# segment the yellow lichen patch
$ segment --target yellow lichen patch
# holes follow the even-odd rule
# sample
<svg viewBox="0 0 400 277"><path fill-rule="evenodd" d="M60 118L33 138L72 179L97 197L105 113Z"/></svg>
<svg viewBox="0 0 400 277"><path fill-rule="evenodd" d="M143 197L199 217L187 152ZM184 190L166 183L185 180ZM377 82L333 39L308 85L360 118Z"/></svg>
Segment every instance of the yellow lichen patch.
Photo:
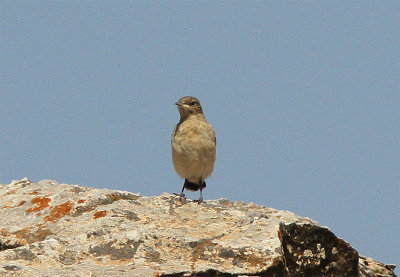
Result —
<svg viewBox="0 0 400 277"><path fill-rule="evenodd" d="M106 216L107 212L108 211L103 210L101 211L96 211L98 212L94 213L93 218L95 219Z"/></svg>
<svg viewBox="0 0 400 277"><path fill-rule="evenodd" d="M16 189L11 191L10 191L4 194L5 196L17 193L18 191L18 189Z"/></svg>
<svg viewBox="0 0 400 277"><path fill-rule="evenodd" d="M246 262L247 262L253 267L261 267L266 265L265 260L265 258L261 256L253 255L242 255L242 259L243 257Z"/></svg>
<svg viewBox="0 0 400 277"><path fill-rule="evenodd" d="M112 201L110 202L113 202L121 200L136 200L140 197L137 195L132 194L128 193L115 192L111 193L109 193L104 195Z"/></svg>
<svg viewBox="0 0 400 277"><path fill-rule="evenodd" d="M51 200L48 196L44 196L42 197L36 197L31 200L32 205L33 204L26 212L36 212L44 209L48 207Z"/></svg>
<svg viewBox="0 0 400 277"><path fill-rule="evenodd" d="M22 229L15 232L14 233L17 239L18 239L18 243L22 245L30 244L35 242L42 241L49 235L53 233L48 229L43 227L45 226L41 225L38 225L37 228L27 227ZM32 229L37 230L31 233Z"/></svg>
<svg viewBox="0 0 400 277"><path fill-rule="evenodd" d="M24 228L15 232L14 234L15 234L17 238L22 238L26 239L32 228L31 227L28 227Z"/></svg>
<svg viewBox="0 0 400 277"><path fill-rule="evenodd" d="M205 250L211 247L217 245L211 241L213 240L207 239L202 240L202 241L194 243L193 246L195 249L192 255L192 257L191 270L194 271L195 270L195 266L198 261L203 254Z"/></svg>
<svg viewBox="0 0 400 277"><path fill-rule="evenodd" d="M44 218L45 221L55 222L59 220L62 217L69 214L74 204L70 201L69 201L62 204L56 206L51 210L49 215Z"/></svg>
<svg viewBox="0 0 400 277"><path fill-rule="evenodd" d="M105 196L110 198L112 202L117 201L122 199L122 195L119 193L113 193L109 194L105 194L107 195Z"/></svg>

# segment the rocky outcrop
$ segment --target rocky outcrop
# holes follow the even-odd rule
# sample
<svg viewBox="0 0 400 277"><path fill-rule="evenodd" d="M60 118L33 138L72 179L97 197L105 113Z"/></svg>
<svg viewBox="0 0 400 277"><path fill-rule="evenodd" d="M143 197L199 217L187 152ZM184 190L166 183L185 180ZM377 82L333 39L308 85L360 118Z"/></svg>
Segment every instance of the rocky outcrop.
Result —
<svg viewBox="0 0 400 277"><path fill-rule="evenodd" d="M232 202L225 199L209 200L199 205L188 200L180 201L178 196L166 193L156 197L146 197L130 192L83 187L75 185L59 184L55 181L45 180L35 183L26 178L7 185L0 185L0 276L283 276L394 276L394 265L385 265L360 255L345 241L337 237L327 228L308 218L298 216L293 213L241 202Z"/></svg>

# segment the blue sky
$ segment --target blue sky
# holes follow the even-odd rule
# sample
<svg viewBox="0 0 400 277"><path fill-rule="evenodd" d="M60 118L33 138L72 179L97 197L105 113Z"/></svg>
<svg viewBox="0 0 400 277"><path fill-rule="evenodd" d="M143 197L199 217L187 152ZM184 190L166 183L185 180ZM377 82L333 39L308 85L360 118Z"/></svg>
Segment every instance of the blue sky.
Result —
<svg viewBox="0 0 400 277"><path fill-rule="evenodd" d="M400 264L399 178L399 79L400 5L398 1L295 1L1 1L1 44L0 153L1 157L0 184L28 176L31 180L54 179L59 182L139 192L144 195L159 195L163 192L179 192L183 182L175 173L171 162L170 135L180 116L174 102L185 94L200 98L206 117L215 129L218 141L216 166L204 194L205 200L224 197L286 210L315 219L347 241L361 253L383 262Z"/></svg>

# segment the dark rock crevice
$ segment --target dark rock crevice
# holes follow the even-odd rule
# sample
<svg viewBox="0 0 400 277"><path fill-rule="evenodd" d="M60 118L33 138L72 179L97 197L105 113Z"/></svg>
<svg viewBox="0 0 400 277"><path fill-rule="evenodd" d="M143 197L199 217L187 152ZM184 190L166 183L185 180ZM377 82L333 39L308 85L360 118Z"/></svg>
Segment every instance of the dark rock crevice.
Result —
<svg viewBox="0 0 400 277"><path fill-rule="evenodd" d="M8 244L0 241L0 251L4 251L5 250L17 248L23 245L17 244Z"/></svg>

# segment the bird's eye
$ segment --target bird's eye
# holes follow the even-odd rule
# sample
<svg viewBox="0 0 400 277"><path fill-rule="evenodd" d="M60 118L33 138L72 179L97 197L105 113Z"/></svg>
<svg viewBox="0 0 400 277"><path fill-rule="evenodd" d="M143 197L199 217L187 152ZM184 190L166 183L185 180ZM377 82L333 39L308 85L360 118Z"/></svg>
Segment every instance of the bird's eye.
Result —
<svg viewBox="0 0 400 277"><path fill-rule="evenodd" d="M196 103L197 102L193 101L190 103L190 106L194 106Z"/></svg>

